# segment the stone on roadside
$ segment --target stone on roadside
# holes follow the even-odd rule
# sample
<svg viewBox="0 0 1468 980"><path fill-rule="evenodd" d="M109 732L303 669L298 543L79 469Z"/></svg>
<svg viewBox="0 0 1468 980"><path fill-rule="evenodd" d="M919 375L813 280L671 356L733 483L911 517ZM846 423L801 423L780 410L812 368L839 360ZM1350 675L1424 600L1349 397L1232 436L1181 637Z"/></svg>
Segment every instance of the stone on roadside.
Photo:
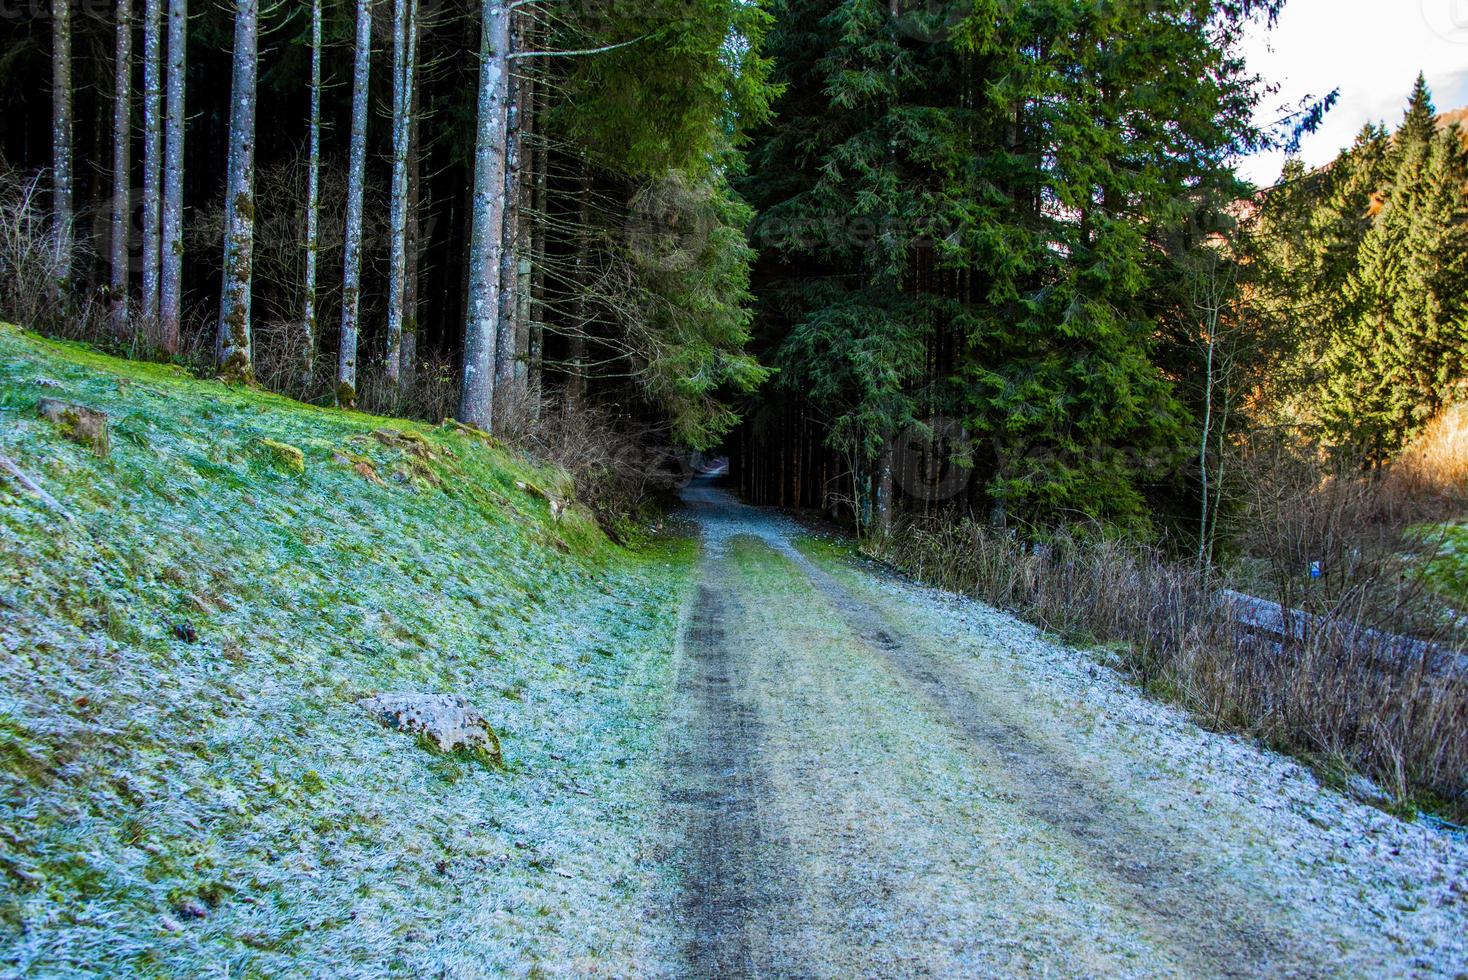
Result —
<svg viewBox="0 0 1468 980"><path fill-rule="evenodd" d="M397 694L381 694L358 701L358 705L387 727L423 737L440 751L451 752L462 749L497 764L502 760L499 740L486 718L463 697L442 694L401 693Z"/></svg>

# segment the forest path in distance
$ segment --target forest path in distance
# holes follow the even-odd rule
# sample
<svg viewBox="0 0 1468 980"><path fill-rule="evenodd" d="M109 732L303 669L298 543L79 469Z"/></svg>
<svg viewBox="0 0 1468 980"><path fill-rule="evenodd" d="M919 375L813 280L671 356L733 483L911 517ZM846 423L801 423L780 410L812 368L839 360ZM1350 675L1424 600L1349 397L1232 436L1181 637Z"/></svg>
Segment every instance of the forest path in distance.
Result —
<svg viewBox="0 0 1468 980"><path fill-rule="evenodd" d="M685 503L704 540L700 582L685 610L673 712L664 737L662 797L665 855L680 883L656 914L679 923L682 972L699 976L1125 975L1224 976L1457 975L1468 966L1468 845L1340 796L1296 764L1234 737L1204 731L1182 714L1148 699L1099 662L990 607L863 569L777 512L744 506L705 480L685 490Z"/></svg>

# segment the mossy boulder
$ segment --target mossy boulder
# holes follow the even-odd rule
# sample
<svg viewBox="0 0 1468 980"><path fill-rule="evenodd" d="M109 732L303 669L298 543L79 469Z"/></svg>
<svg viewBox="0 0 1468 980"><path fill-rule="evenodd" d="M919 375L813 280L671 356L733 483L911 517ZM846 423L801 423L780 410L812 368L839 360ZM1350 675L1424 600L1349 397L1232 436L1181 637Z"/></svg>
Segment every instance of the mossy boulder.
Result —
<svg viewBox="0 0 1468 980"><path fill-rule="evenodd" d="M395 448L424 460L436 458L437 454L425 436L412 430L384 428L372 431L370 435L384 446Z"/></svg>
<svg viewBox="0 0 1468 980"><path fill-rule="evenodd" d="M371 483L381 486L386 485L378 474L374 463L369 459L358 454L343 450L333 451L331 458L333 462L352 469L356 474Z"/></svg>
<svg viewBox="0 0 1468 980"><path fill-rule="evenodd" d="M38 404L38 413L44 418L53 423L65 438L91 449L98 457L107 457L110 451L109 419L105 413L86 407L50 398L42 398Z"/></svg>
<svg viewBox="0 0 1468 980"><path fill-rule="evenodd" d="M441 422L441 428L465 437L482 442L487 445L492 447L500 445L499 441L489 433L475 426L454 419L446 418Z"/></svg>
<svg viewBox="0 0 1468 980"><path fill-rule="evenodd" d="M305 473L305 459L304 452L298 447L268 438L260 437L255 440L255 446L260 453L281 467L299 475Z"/></svg>

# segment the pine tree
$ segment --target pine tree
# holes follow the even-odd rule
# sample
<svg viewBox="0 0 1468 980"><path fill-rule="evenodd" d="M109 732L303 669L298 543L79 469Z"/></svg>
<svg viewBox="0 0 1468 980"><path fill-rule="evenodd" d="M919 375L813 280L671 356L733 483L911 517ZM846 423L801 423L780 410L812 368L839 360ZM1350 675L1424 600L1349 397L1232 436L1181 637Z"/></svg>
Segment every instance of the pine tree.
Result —
<svg viewBox="0 0 1468 980"><path fill-rule="evenodd" d="M163 0L144 0L143 45L143 158L141 252L141 291L140 314L148 330L156 331L158 326L160 293L162 165Z"/></svg>
<svg viewBox="0 0 1468 980"><path fill-rule="evenodd" d="M1228 200L1238 193L1224 158L1256 137L1249 123L1250 83L1229 51L1240 35L1240 12L1224 4L1161 3L1141 17L1119 5L1080 6L1059 0L1020 4L981 3L956 25L937 11L896 11L862 0L788 3L771 40L787 88L777 125L761 136L753 155L757 176L743 185L763 214L756 241L766 249L764 330L785 383L807 406L828 408L826 444L855 460L852 492L879 516L887 509L889 440L937 413L964 419L979 495L970 502L997 522L1092 515L1139 528L1147 524L1145 492L1181 451L1187 421L1154 353L1159 297L1171 287L1171 258L1159 246L1192 220L1199 199Z"/></svg>
<svg viewBox="0 0 1468 980"><path fill-rule="evenodd" d="M417 0L394 0L394 66L393 85L392 170L390 200L390 265L388 289L388 312L385 372L390 385L397 385L400 377L406 289L408 178L416 50L418 6Z"/></svg>
<svg viewBox="0 0 1468 980"><path fill-rule="evenodd" d="M1440 132L1425 79L1419 75L1401 125L1388 141L1381 139L1370 156L1344 157L1335 166L1346 171L1341 179L1346 204L1327 210L1328 224L1356 229L1364 220L1338 211L1363 207L1363 190L1374 182L1356 251L1337 247L1337 255L1350 258L1342 303L1335 308L1321 362L1320 416L1333 442L1374 464L1385 462L1442 408L1458 383L1468 376L1468 325L1464 297L1468 289L1468 265L1462 250L1468 231L1463 192L1468 185L1468 163L1456 128Z"/></svg>
<svg viewBox="0 0 1468 980"><path fill-rule="evenodd" d="M480 73L477 97L475 153L469 268L470 282L459 411L460 421L488 430L494 423L495 362L500 310L500 268L504 239L504 221L510 30L510 10L503 0L482 0L481 9Z"/></svg>
<svg viewBox="0 0 1468 980"><path fill-rule="evenodd" d="M372 19L371 0L356 0L356 23L346 205L343 254L343 281L337 376L335 399L338 405L345 408L355 407L357 397L358 328L360 313L362 235L371 57Z"/></svg>
<svg viewBox="0 0 1468 980"><path fill-rule="evenodd" d="M52 207L54 224L56 280L54 286L60 298L68 290L73 269L73 124L71 0L52 0Z"/></svg>
<svg viewBox="0 0 1468 980"><path fill-rule="evenodd" d="M221 376L228 380L253 381L251 302L255 215L254 168L258 23L259 15L258 0L236 0L226 189L223 276L216 351Z"/></svg>
<svg viewBox="0 0 1468 980"><path fill-rule="evenodd" d="M182 266L184 253L183 206L184 169L186 62L188 19L187 0L168 0L167 27L166 111L163 138L162 209L160 229L161 249L159 268L159 330L160 345L167 354L175 354L179 350L182 314Z"/></svg>
<svg viewBox="0 0 1468 980"><path fill-rule="evenodd" d="M308 180L306 215L305 266L303 280L304 303L302 313L302 358L301 373L303 385L310 386L314 376L317 339L316 307L317 281L317 261L319 230L319 195L321 104L322 0L311 0L311 57L310 102L308 132Z"/></svg>
<svg viewBox="0 0 1468 980"><path fill-rule="evenodd" d="M117 0L114 61L112 203L109 260L109 295L111 328L118 337L126 336L129 324L129 232L131 221L132 51L133 16L131 0Z"/></svg>

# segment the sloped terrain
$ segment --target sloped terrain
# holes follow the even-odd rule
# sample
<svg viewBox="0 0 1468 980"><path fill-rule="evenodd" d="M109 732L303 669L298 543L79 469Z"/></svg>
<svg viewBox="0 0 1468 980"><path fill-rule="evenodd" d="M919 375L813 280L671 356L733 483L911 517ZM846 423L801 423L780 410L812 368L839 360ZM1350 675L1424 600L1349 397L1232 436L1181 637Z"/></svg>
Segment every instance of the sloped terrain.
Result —
<svg viewBox="0 0 1468 980"><path fill-rule="evenodd" d="M557 520L547 499L568 494L563 475L538 470L467 429L422 426L298 404L272 395L191 379L173 367L123 362L0 326L0 451L23 475L0 473L0 971L193 975L467 975L548 968L623 972L664 926L641 914L655 872L644 857L657 782L647 770L694 549L686 539L654 540L636 554L610 545L575 506ZM504 749L503 768L464 752L445 754L381 725L355 702L381 692L435 692L467 698L495 727ZM111 454L102 457L37 412L42 397L107 413Z"/></svg>

